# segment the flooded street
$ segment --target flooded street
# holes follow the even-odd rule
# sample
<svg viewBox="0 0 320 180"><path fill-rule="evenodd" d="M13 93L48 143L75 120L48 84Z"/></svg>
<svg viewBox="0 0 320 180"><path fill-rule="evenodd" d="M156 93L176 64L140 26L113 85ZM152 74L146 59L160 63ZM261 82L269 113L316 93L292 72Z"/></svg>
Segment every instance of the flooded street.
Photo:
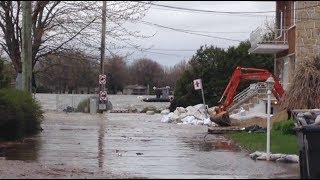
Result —
<svg viewBox="0 0 320 180"><path fill-rule="evenodd" d="M103 115L94 115L79 113L71 113L47 112L42 126L43 130L39 135L31 139L27 139L24 143L7 148L0 148L0 178L12 177L35 178L69 177L92 178L102 177L107 178L290 178L299 178L299 166L295 164L286 164L251 160L248 155L222 136L218 135L206 135L207 130L206 126L195 126L160 123L161 115L131 114L110 113Z"/></svg>

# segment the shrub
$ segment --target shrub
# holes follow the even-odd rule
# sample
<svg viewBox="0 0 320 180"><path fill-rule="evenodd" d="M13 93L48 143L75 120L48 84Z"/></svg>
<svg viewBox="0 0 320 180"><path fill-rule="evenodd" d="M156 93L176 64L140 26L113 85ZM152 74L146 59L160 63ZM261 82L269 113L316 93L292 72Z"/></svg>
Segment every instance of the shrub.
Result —
<svg viewBox="0 0 320 180"><path fill-rule="evenodd" d="M15 140L20 139L27 136L36 134L41 128L40 124L43 117L43 112L38 102L33 99L31 94L22 91L11 89L1 89L0 92L0 139L5 140Z"/></svg>
<svg viewBox="0 0 320 180"><path fill-rule="evenodd" d="M5 66L3 60L0 59L0 89L3 88L7 88L9 85L10 80L9 75L8 77L5 73Z"/></svg>
<svg viewBox="0 0 320 180"><path fill-rule="evenodd" d="M294 135L295 133L295 131L293 129L295 125L294 126L294 121L291 119L288 120L279 122L275 122L273 125L273 129L277 131L280 131L282 134L289 135L289 134Z"/></svg>

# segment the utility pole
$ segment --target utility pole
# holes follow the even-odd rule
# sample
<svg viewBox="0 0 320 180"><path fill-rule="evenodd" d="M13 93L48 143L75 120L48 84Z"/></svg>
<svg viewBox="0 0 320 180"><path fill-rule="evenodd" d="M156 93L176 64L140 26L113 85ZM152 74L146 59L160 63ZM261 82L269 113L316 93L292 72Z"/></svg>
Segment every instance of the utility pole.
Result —
<svg viewBox="0 0 320 180"><path fill-rule="evenodd" d="M102 23L101 40L101 53L100 70L100 75L104 75L105 72L104 71L105 52L105 45L106 27L106 1L103 1L102 12ZM105 100L103 97L106 97L105 84L106 83L100 83L99 81L100 86L99 86L100 91L99 95L100 99L100 103L98 104L105 104ZM106 109L104 108L103 108L101 109ZM100 110L100 105L99 108ZM102 100L103 98L104 100Z"/></svg>
<svg viewBox="0 0 320 180"><path fill-rule="evenodd" d="M31 93L31 89L32 69L32 48L31 33L32 23L31 16L32 12L31 1L22 1L23 14L22 39L22 50L21 48L22 56L22 88L23 90Z"/></svg>
<svg viewBox="0 0 320 180"><path fill-rule="evenodd" d="M106 26L106 1L103 1L102 14L102 24L101 41L101 62L100 67L101 65L100 70L101 74L104 74L104 66L103 66L105 58L105 42Z"/></svg>

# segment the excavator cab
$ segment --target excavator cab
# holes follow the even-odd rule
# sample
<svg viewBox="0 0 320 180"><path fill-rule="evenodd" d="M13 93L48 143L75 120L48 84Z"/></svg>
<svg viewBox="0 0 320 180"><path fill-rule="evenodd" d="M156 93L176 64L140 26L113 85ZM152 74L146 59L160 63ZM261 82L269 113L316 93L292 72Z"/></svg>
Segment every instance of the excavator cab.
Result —
<svg viewBox="0 0 320 180"><path fill-rule="evenodd" d="M215 109L215 114L211 115L210 116L210 120L215 123L221 126L230 126L231 122L229 116L228 108L233 104L233 100L235 96L235 94L240 82L242 79L247 80L251 80L266 81L270 76L273 77L275 82L274 87L272 91L277 100L280 101L282 100L284 94L284 90L279 80L274 76L267 70L263 69L251 68L236 67L235 71L234 71L226 88L221 98L218 103L219 104Z"/></svg>

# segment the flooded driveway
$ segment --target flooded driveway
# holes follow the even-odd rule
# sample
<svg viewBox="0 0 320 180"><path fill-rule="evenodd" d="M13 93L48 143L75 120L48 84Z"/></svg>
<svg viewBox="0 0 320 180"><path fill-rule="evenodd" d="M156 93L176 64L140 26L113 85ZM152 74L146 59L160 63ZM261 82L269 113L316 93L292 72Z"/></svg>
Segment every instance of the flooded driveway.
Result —
<svg viewBox="0 0 320 180"><path fill-rule="evenodd" d="M79 113L66 113L47 112L42 126L44 130L37 137L27 140L22 144L0 150L0 156L7 160L0 160L0 178L7 177L39 177L43 178L54 177L71 177L90 178L94 177L115 178L213 178L299 178L299 169L297 164L286 164L251 160L248 155L222 136L218 135L206 135L207 128L203 126L168 124L160 122L161 115L131 114L122 114L112 113L104 115L94 115ZM5 170L14 166L20 170L9 172ZM7 161L9 160L23 160L21 161Z"/></svg>

